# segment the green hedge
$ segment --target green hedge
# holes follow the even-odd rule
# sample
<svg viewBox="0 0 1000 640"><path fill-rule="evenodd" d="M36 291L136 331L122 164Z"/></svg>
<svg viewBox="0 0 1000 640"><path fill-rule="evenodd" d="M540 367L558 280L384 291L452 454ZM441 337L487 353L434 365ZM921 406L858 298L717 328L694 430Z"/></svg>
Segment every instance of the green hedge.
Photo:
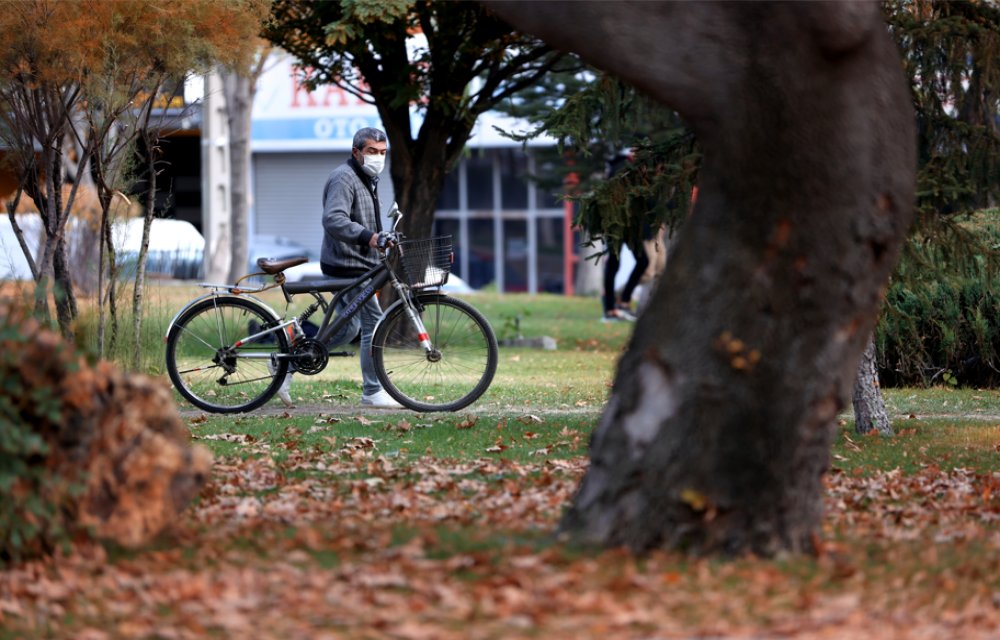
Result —
<svg viewBox="0 0 1000 640"><path fill-rule="evenodd" d="M881 384L890 386L946 384L981 387L1000 386L1000 295L1000 282L985 282L977 280L953 278L916 286L893 285L888 292L886 303L877 331Z"/></svg>
<svg viewBox="0 0 1000 640"><path fill-rule="evenodd" d="M1000 210L995 209L982 212L930 241L915 238L889 290L876 335L881 382L888 386L948 384L977 387L1000 387L1000 271L995 264L1000 243Z"/></svg>

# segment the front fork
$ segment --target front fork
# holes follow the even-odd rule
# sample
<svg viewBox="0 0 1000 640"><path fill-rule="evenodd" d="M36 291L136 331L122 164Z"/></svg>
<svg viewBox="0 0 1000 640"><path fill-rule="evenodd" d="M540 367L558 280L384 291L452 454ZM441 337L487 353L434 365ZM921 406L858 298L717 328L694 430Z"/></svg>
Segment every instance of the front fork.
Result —
<svg viewBox="0 0 1000 640"><path fill-rule="evenodd" d="M409 295L409 291L398 281L393 283L397 293L402 302L406 313L414 327L417 329L419 342L428 354L434 353L434 347L430 340L425 326L414 308Z"/></svg>

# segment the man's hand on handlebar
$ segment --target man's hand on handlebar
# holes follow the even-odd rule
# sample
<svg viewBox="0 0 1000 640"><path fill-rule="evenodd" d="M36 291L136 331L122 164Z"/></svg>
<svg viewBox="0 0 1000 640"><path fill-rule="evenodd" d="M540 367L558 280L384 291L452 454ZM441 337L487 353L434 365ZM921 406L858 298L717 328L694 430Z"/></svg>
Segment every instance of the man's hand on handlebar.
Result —
<svg viewBox="0 0 1000 640"><path fill-rule="evenodd" d="M370 247L384 249L396 245L399 241L399 233L385 231L373 234L369 242Z"/></svg>

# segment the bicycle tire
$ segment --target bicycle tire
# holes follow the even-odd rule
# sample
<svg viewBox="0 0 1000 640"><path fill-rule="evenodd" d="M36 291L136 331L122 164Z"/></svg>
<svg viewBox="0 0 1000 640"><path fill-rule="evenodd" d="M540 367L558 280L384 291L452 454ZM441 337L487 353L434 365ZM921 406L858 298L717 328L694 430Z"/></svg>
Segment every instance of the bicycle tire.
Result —
<svg viewBox="0 0 1000 640"><path fill-rule="evenodd" d="M497 368L498 348L496 337L487 320L473 307L464 301L439 294L419 294L413 299L437 354L430 357L420 343L402 300L390 308L376 330L372 342L373 360L377 375L385 390L404 407L417 411L457 411L476 401L490 386Z"/></svg>
<svg viewBox="0 0 1000 640"><path fill-rule="evenodd" d="M172 383L179 393L194 406L213 413L240 413L259 408L276 394L288 369L288 361L280 358L273 367L270 359L245 358L239 355L289 353L289 342L284 331L272 332L273 340L250 343L229 351L225 358L221 355L224 349L231 348L236 341L255 332L251 327L252 322L264 328L276 320L271 311L251 300L235 297L212 297L197 303L179 316L170 329L166 342L166 367Z"/></svg>

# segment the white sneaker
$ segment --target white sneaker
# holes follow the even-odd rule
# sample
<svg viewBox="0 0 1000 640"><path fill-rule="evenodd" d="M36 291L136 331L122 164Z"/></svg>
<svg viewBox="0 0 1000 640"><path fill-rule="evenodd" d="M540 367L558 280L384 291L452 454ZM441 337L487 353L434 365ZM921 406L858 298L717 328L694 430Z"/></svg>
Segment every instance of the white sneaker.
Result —
<svg viewBox="0 0 1000 640"><path fill-rule="evenodd" d="M361 397L361 405L385 408L402 408L402 405L394 399L383 389L376 393L369 395L363 394Z"/></svg>
<svg viewBox="0 0 1000 640"><path fill-rule="evenodd" d="M277 395L288 408L293 408L294 404L290 395L290 387L292 379L292 374L288 373L285 377L277 393Z"/></svg>
<svg viewBox="0 0 1000 640"><path fill-rule="evenodd" d="M292 379L292 373L287 373L277 393L277 395L287 408L293 408L294 404L290 395L290 387ZM267 364L269 372L273 374L275 370L273 363L269 361Z"/></svg>

